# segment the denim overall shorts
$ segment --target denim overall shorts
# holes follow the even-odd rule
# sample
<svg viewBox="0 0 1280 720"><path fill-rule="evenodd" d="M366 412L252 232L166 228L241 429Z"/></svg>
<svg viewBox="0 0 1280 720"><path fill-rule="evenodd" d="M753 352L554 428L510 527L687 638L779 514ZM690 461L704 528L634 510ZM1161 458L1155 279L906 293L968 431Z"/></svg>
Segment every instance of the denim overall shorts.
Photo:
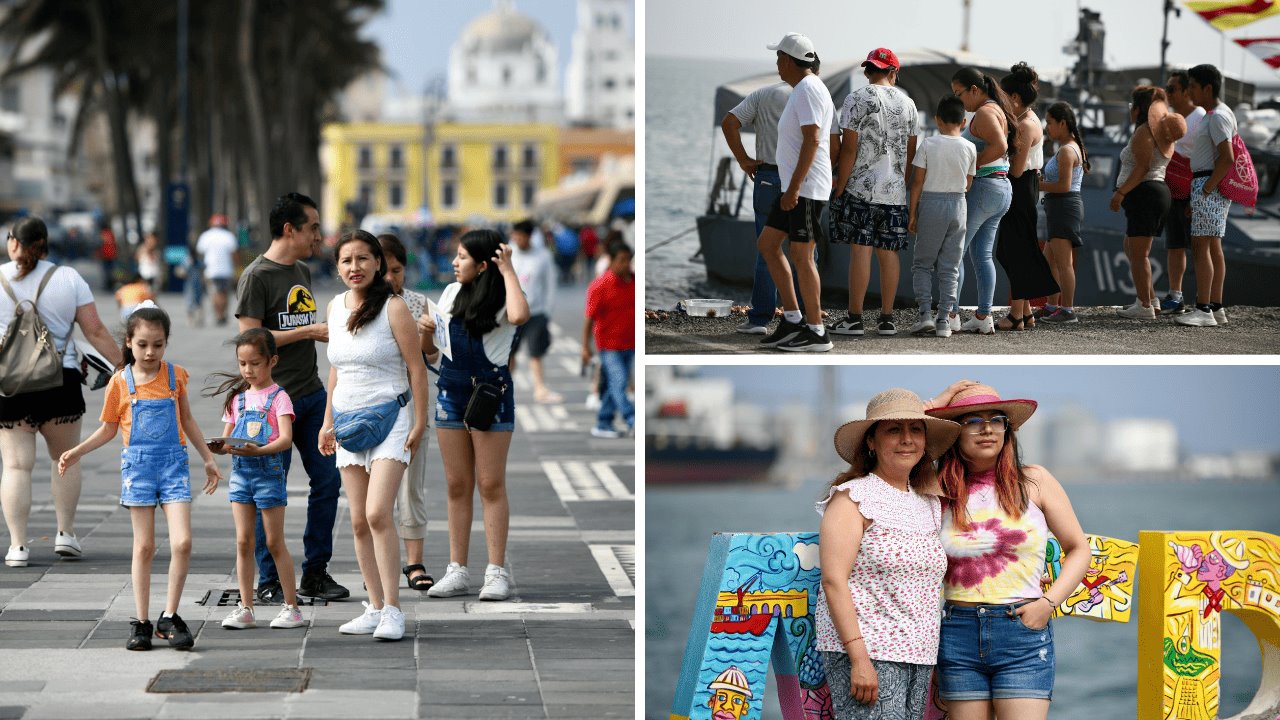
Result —
<svg viewBox="0 0 1280 720"><path fill-rule="evenodd" d="M454 316L449 321L450 343L452 358L443 357L437 388L436 424L438 428L465 429L464 416L475 383L489 383L504 388L503 396L498 408L493 425L489 428L489 432L512 432L514 428L514 389L511 375L507 367L494 365L487 356L482 338L475 338L468 333L463 318Z"/></svg>
<svg viewBox="0 0 1280 720"><path fill-rule="evenodd" d="M131 429L129 443L121 452L121 472L122 482L120 505L130 507L142 507L179 502L191 502L190 477L187 449L180 439L178 417L178 406L175 375L172 363L165 362L171 397L156 399L141 399L137 397L132 365L126 366L124 373L130 398Z"/></svg>
<svg viewBox="0 0 1280 720"><path fill-rule="evenodd" d="M233 455L229 489L229 500L236 503L255 504L258 510L287 505L287 495L282 453L250 457ZM271 429L268 419L268 412L281 388L277 388L268 397L261 409L248 410L245 406L245 392L239 393L237 399L237 420L231 433L232 437L248 439L262 445L267 444Z"/></svg>

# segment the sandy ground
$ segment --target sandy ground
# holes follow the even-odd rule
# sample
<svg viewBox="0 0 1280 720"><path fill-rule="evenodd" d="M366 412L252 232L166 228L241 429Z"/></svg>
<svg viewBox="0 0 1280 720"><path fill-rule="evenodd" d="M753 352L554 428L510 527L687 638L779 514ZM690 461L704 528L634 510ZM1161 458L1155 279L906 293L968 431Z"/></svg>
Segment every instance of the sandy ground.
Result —
<svg viewBox="0 0 1280 720"><path fill-rule="evenodd" d="M949 338L906 335L916 316L914 309L898 310L893 317L899 333L894 336L877 336L872 329L863 337L834 336L834 354L931 354L1194 355L1249 354L1272 355L1280 353L1280 308L1228 306L1228 325L1206 328L1179 326L1169 316L1150 321L1137 321L1116 317L1116 307L1078 308L1079 323L1072 325L1041 325L1030 331L997 333L987 336L957 332ZM736 315L722 318L691 317L667 312L665 319L645 320L645 347L647 354L769 354L777 356L814 355L807 353L787 353L759 347L760 335L737 334L734 330L745 318ZM844 317L844 308L828 307L828 326ZM879 312L864 313L864 321L873 328ZM1004 315L1006 309L996 309L997 320ZM962 318L971 317L971 312L961 311Z"/></svg>

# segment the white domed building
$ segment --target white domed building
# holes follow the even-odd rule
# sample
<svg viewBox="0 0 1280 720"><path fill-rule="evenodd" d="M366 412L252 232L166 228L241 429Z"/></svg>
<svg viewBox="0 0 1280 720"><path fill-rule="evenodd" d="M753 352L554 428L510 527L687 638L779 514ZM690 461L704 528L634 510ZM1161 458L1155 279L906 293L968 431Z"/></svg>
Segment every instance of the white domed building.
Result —
<svg viewBox="0 0 1280 720"><path fill-rule="evenodd" d="M494 9L469 23L451 49L448 74L448 114L451 119L462 122L538 122L559 123L564 113L559 81L558 51L549 34L533 19L517 11L512 0L498 0Z"/></svg>

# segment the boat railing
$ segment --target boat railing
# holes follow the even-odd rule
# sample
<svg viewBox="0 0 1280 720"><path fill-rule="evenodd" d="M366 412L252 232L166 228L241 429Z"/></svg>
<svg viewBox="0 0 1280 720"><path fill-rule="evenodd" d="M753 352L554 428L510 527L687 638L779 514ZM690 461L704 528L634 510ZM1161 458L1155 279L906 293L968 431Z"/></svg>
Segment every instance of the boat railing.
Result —
<svg viewBox="0 0 1280 720"><path fill-rule="evenodd" d="M746 185L745 181L735 185L734 172L735 165L733 157L720 157L717 162L712 186L709 192L705 215L717 215L737 217L741 211ZM734 208L730 212L730 203Z"/></svg>

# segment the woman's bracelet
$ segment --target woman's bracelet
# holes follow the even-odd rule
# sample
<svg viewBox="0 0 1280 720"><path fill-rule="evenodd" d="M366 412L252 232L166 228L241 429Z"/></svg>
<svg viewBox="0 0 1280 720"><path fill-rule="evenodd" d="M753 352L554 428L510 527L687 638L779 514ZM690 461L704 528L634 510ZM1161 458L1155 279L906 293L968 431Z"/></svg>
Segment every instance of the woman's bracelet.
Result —
<svg viewBox="0 0 1280 720"><path fill-rule="evenodd" d="M1055 608L1059 605L1058 604L1053 602L1047 595L1042 595L1042 599L1046 599L1045 600L1050 603L1051 607Z"/></svg>
<svg viewBox="0 0 1280 720"><path fill-rule="evenodd" d="M862 635L859 635L843 642L841 647L847 647L851 643L862 639Z"/></svg>

